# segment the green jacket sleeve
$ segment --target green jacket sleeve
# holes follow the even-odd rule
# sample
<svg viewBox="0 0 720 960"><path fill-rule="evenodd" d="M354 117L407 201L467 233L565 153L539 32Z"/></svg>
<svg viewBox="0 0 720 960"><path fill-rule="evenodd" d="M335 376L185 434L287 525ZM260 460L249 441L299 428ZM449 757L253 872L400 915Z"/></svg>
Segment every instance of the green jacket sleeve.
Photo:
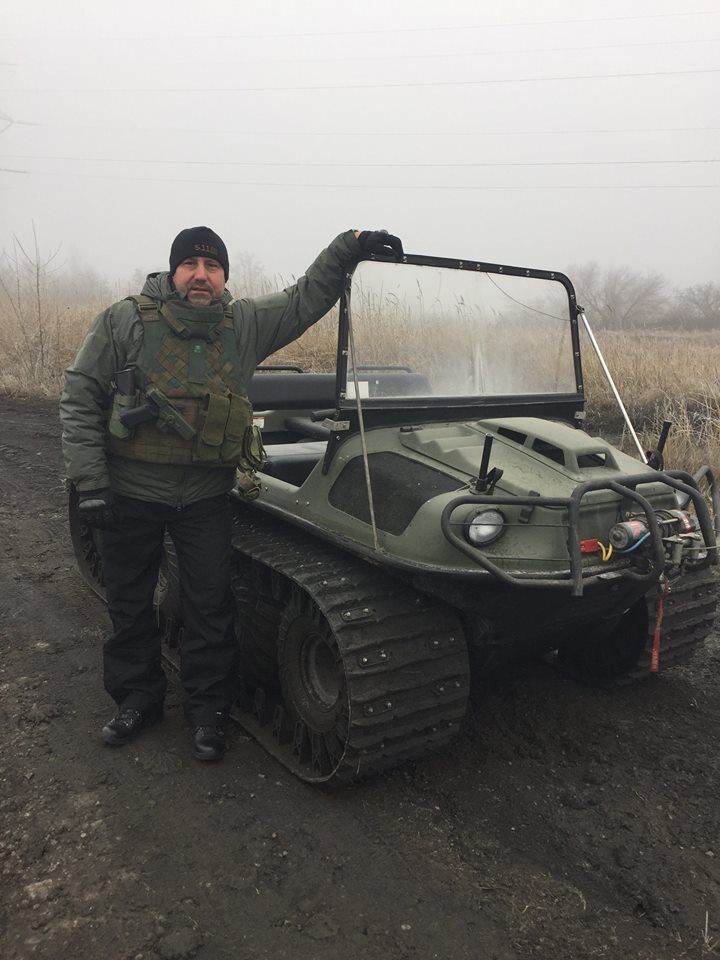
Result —
<svg viewBox="0 0 720 960"><path fill-rule="evenodd" d="M249 338L254 346L254 365L261 362L270 354L296 339L330 310L340 297L347 267L360 260L362 253L354 232L350 230L335 238L320 254L297 283L281 292L249 300L238 300L235 305L235 327L238 340L244 352L247 348Z"/></svg>
<svg viewBox="0 0 720 960"><path fill-rule="evenodd" d="M72 365L67 369L65 383L60 402L60 417L62 425L62 448L67 477L82 491L110 486L106 452L106 420L114 373L125 364L127 343L120 345L114 331L114 316L120 305L116 304L106 310L95 319ZM122 313L129 314L128 304L123 304Z"/></svg>

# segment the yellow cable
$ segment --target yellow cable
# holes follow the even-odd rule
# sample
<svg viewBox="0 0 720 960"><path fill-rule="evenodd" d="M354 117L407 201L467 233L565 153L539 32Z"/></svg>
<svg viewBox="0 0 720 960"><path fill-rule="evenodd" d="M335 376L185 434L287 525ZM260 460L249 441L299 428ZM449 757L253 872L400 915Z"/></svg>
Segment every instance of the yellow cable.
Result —
<svg viewBox="0 0 720 960"><path fill-rule="evenodd" d="M613 551L613 547L611 543L607 548L602 542L598 540L598 544L600 548L603 562L608 562L611 558Z"/></svg>

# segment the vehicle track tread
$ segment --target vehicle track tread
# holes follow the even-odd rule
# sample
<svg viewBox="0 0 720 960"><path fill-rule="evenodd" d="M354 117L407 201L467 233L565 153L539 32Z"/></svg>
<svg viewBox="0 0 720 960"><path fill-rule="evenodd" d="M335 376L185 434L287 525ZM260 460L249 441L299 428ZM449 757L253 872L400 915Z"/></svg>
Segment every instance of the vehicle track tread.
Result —
<svg viewBox="0 0 720 960"><path fill-rule="evenodd" d="M317 756L303 756L291 742L282 744L269 718L283 703L259 685L250 690L238 719L244 728L296 775L311 782L342 783L370 776L445 746L456 737L466 711L470 677L466 643L458 615L442 603L416 591L377 568L255 510L240 509L234 526L233 545L235 552L287 578L311 598L329 624L343 659L349 704L346 740L339 755L331 758L329 768L321 769Z"/></svg>
<svg viewBox="0 0 720 960"><path fill-rule="evenodd" d="M719 580L712 567L686 572L676 582L671 582L669 591L663 601L663 618L661 627L660 666L661 671L686 661L693 656L702 645L713 627L717 613ZM641 679L650 675L652 641L658 606L657 594L647 594L649 637L638 664L629 676L629 680Z"/></svg>

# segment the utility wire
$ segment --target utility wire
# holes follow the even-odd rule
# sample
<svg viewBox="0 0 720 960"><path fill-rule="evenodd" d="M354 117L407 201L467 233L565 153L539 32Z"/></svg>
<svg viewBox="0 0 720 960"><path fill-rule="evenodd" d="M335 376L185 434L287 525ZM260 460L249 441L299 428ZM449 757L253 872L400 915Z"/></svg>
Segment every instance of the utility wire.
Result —
<svg viewBox="0 0 720 960"><path fill-rule="evenodd" d="M339 57L246 58L230 60L184 59L172 60L153 58L155 66L181 66L185 68L192 66L210 65L214 66L227 65L242 67L246 65L307 64L398 61L417 60L450 59L454 60L484 57L561 52L583 52L587 51L715 43L720 42L720 38L697 38L699 39L646 41L606 44L535 47L523 49L513 48L497 49L481 51L416 54L400 54L396 53L374 56L345 54ZM21 63L7 64L0 63L0 66L34 66L47 64L48 60L32 59ZM53 58L76 61L76 54L68 53L64 56ZM98 54L99 57L107 54Z"/></svg>
<svg viewBox="0 0 720 960"><path fill-rule="evenodd" d="M720 38L699 38L687 40L672 40L646 41L605 44L558 46L552 47L510 48L468 52L456 52L421 54L385 54L378 56L355 55L349 54L341 57L311 58L285 58L247 59L228 61L193 61L194 66L200 63L212 63L216 65L226 65L243 66L247 64L300 64L392 61L441 59L463 59L507 55L524 55L540 53L571 52L665 46L672 46L720 42ZM179 65L186 65L187 61L171 61ZM162 61L162 65L166 65L169 61Z"/></svg>
<svg viewBox="0 0 720 960"><path fill-rule="evenodd" d="M710 164L719 162L717 158L685 159L562 161L519 161L401 162L294 161L191 160L101 157L47 156L36 155L4 155L0 160L16 160L148 164L217 166L292 168L297 167L328 168L447 168L539 167L558 166L565 167L580 166L649 165L682 164Z"/></svg>
<svg viewBox="0 0 720 960"><path fill-rule="evenodd" d="M370 131L363 129L344 131L243 130L232 129L232 137L360 137L364 138L399 137L464 137L557 136L594 135L693 132L720 132L720 126L692 126L688 127L654 128L589 128L546 130L541 129L529 130L400 131ZM56 123L43 123L23 124L30 126L41 126L45 128L105 130L121 130L127 135L146 133L161 134L178 132L187 133L187 129L170 128L117 126L104 124ZM227 130L195 129L191 131L195 135L227 135Z"/></svg>
<svg viewBox="0 0 720 960"><path fill-rule="evenodd" d="M206 35L160 35L139 37L128 36L107 38L103 37L93 38L98 40L111 39L119 39L126 41L136 39L151 41L158 40L173 42L180 39L205 40L232 39L267 39L370 35L408 33L429 33L476 30L507 27L579 24L609 22L634 21L715 15L720 13L719 9L708 10L669 12L665 13L577 19L560 19L525 21L511 21L471 24L386 28L274 33L261 33Z"/></svg>
<svg viewBox="0 0 720 960"><path fill-rule="evenodd" d="M188 93L205 94L210 93L310 91L329 90L451 87L576 80L619 79L667 76L712 74L720 72L720 68L707 69L607 74L572 75L544 77L498 78L475 80L443 81L407 81L386 83L314 85L216 87L192 88L185 87L147 88L62 88L0 89L0 93L28 94L51 93L61 94L94 93L176 93L183 94Z"/></svg>
<svg viewBox="0 0 720 960"><path fill-rule="evenodd" d="M642 184L598 185L541 185L537 186L491 185L476 185L398 184L319 183L270 181L247 181L154 177L134 177L125 175L101 174L87 174L72 172L32 171L9 171L33 176L128 181L132 182L175 183L206 185L314 189L369 189L409 190L490 191L570 190L665 189L720 189L720 184Z"/></svg>
<svg viewBox="0 0 720 960"><path fill-rule="evenodd" d="M464 137L559 136L674 133L685 133L689 132L708 133L720 131L720 126L684 126L680 127L624 128L575 128L548 130L540 129L510 130L415 131L370 131L362 129L348 131L318 130L233 130L231 134L235 137L356 137L369 138L416 137L429 138ZM177 128L121 127L109 124L60 123L31 122L14 120L0 110L0 121L9 121L7 126L25 126L62 129L121 130L128 135L144 133L162 134L178 132ZM196 129L191 132L196 135L209 135L227 134L227 130Z"/></svg>
<svg viewBox="0 0 720 960"><path fill-rule="evenodd" d="M18 121L0 111L0 122L5 122L6 126L0 132L3 132L13 126L41 126L39 124L21 121Z"/></svg>
<svg viewBox="0 0 720 960"><path fill-rule="evenodd" d="M268 64L306 64L364 62L372 62L445 59L453 60L496 56L521 55L530 55L540 53L573 52L665 46L674 46L720 42L720 38L700 38L688 40L673 40L647 41L607 44L557 46L553 47L511 48L469 52L456 52L421 54L399 54L395 53L376 56L354 55L350 54L340 57L312 58L278 58L230 60L206 61L193 61L193 65L205 64L243 66L247 64L257 65ZM177 61L161 61L162 65L175 64L186 67L187 61Z"/></svg>

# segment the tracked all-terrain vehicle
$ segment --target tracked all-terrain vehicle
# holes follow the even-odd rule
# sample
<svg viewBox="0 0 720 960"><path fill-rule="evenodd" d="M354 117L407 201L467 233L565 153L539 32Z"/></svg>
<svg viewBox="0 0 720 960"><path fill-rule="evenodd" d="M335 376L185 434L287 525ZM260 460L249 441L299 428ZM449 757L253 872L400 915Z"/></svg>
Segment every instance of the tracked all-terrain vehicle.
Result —
<svg viewBox="0 0 720 960"><path fill-rule="evenodd" d="M638 459L585 432L580 330L583 324L606 367L569 279L559 273L499 265L407 255L398 263L371 258L349 273L341 301L335 371L317 374L286 367L259 368L249 390L267 451L254 500L239 492L235 499L233 579L244 690L236 717L285 766L307 781L339 783L374 774L443 747L457 735L467 709L471 670L486 676L519 658L551 654L579 675L600 680L632 680L685 659L702 643L714 622L717 594L715 574L719 495L708 466L694 474L661 468L664 438L646 455L628 421ZM173 586L173 555L170 543L157 592L169 660L176 658L183 606ZM103 575L92 535L71 508L72 535L82 572L100 593Z"/></svg>

